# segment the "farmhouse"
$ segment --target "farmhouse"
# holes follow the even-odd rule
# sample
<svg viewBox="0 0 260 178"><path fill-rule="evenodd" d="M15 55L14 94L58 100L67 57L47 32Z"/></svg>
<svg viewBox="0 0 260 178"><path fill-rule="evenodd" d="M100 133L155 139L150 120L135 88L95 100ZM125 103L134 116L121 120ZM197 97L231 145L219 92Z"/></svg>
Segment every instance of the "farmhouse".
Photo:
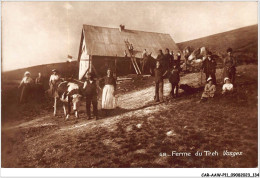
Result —
<svg viewBox="0 0 260 178"><path fill-rule="evenodd" d="M156 58L159 49L165 50L168 47L170 51L174 51L175 55L179 50L179 49L169 34L158 33L133 30L125 29L125 25L120 25L120 28L115 28L101 27L89 25L83 25L78 56L79 68L79 79L83 79L84 75L89 68L90 71L94 70L99 76L105 75L106 71L106 68L110 67L112 70L116 71L117 75L123 75L136 72L135 70L131 69L131 65L133 65L131 61L130 56L134 56L138 62L138 59L142 58L142 55L145 48L148 54L152 53L152 57ZM132 44L133 48L132 54L131 55L126 43Z"/></svg>

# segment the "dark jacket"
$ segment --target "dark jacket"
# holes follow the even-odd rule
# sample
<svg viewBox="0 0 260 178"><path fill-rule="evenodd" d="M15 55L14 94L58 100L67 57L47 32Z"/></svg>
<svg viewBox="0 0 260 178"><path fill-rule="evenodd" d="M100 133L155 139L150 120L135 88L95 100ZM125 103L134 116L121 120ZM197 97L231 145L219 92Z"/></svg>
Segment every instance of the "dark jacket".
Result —
<svg viewBox="0 0 260 178"><path fill-rule="evenodd" d="M88 80L84 82L86 83L85 91L85 95L88 96L97 96L97 85L95 80L92 81L92 83Z"/></svg>
<svg viewBox="0 0 260 178"><path fill-rule="evenodd" d="M177 68L173 69L172 68L169 72L169 82L172 83L179 83L180 79L179 73L179 69Z"/></svg>
<svg viewBox="0 0 260 178"><path fill-rule="evenodd" d="M154 69L155 81L156 83L163 82L163 71L161 67L160 68L156 68Z"/></svg>
<svg viewBox="0 0 260 178"><path fill-rule="evenodd" d="M161 65L163 65L164 55L163 54L159 54L156 59L156 60L160 62Z"/></svg>
<svg viewBox="0 0 260 178"><path fill-rule="evenodd" d="M224 63L225 67L229 67L229 68L237 66L236 65L236 61L234 57L232 56L226 56L228 57L224 58Z"/></svg>
<svg viewBox="0 0 260 178"><path fill-rule="evenodd" d="M181 55L177 55L177 60L180 61L181 59Z"/></svg>
<svg viewBox="0 0 260 178"><path fill-rule="evenodd" d="M180 68L181 55L177 55L177 59L173 61L175 62L173 63L178 67L176 68Z"/></svg>
<svg viewBox="0 0 260 178"><path fill-rule="evenodd" d="M42 77L37 77L35 80L35 84L39 85L43 85L43 77L41 76Z"/></svg>
<svg viewBox="0 0 260 178"><path fill-rule="evenodd" d="M170 55L171 57L170 56L169 68L172 68L174 64L174 55Z"/></svg>
<svg viewBox="0 0 260 178"><path fill-rule="evenodd" d="M207 58L203 61L202 66L203 72L208 74L215 73L216 71L216 65L217 65L215 60L213 59L210 60Z"/></svg>
<svg viewBox="0 0 260 178"><path fill-rule="evenodd" d="M172 56L169 54L165 54L164 57L163 62L163 66L164 70L168 70L170 66L172 60Z"/></svg>

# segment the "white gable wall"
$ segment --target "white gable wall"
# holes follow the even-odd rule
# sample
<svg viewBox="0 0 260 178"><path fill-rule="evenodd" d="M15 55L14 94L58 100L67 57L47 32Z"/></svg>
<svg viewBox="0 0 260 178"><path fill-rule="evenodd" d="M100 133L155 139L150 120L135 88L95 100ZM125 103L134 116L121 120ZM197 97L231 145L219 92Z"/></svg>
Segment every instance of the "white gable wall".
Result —
<svg viewBox="0 0 260 178"><path fill-rule="evenodd" d="M81 80L84 76L85 72L89 69L91 72L91 63L89 55L88 56L85 40L85 34L83 29L83 39L81 53L80 61L79 66L79 80Z"/></svg>

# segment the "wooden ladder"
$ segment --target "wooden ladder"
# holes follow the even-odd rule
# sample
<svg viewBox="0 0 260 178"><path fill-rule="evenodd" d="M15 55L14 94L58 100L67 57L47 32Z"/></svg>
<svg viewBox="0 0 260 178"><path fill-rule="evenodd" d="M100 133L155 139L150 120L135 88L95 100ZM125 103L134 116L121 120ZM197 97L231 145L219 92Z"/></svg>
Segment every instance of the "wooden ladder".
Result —
<svg viewBox="0 0 260 178"><path fill-rule="evenodd" d="M131 61L137 74L141 74L141 71L138 65L135 57L129 49L129 47L130 45L128 41L125 41L125 43L127 50L128 51L130 55Z"/></svg>

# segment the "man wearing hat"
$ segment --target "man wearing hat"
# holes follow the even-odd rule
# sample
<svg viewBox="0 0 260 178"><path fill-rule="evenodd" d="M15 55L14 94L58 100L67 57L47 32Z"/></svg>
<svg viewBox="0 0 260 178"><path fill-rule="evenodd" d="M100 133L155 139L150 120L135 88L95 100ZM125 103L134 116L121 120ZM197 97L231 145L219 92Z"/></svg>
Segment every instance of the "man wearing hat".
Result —
<svg viewBox="0 0 260 178"><path fill-rule="evenodd" d="M44 84L42 75L39 71L38 76L35 80L36 89L38 94L38 97L37 98L41 100L42 98L43 100L44 94Z"/></svg>
<svg viewBox="0 0 260 178"><path fill-rule="evenodd" d="M236 60L233 56L233 52L232 48L228 48L227 51L227 56L224 60L224 65L223 78L228 77L231 81L231 82L233 85L235 81L236 65L237 61Z"/></svg>
<svg viewBox="0 0 260 178"><path fill-rule="evenodd" d="M174 52L172 50L170 53L171 57L170 64L170 68L172 68L174 63Z"/></svg>
<svg viewBox="0 0 260 178"><path fill-rule="evenodd" d="M164 57L163 61L164 60L163 64L164 66L163 65L164 71L165 71L169 69L169 68L173 66L170 66L172 59L172 55L171 57L170 52L168 48L166 48Z"/></svg>
<svg viewBox="0 0 260 178"><path fill-rule="evenodd" d="M177 55L177 59L173 62L176 64L177 68L180 68L181 55L180 51L178 51Z"/></svg>
<svg viewBox="0 0 260 178"><path fill-rule="evenodd" d="M202 67L201 68L205 74L206 76L206 80L210 77L212 78L213 84L217 85L216 84L216 75L215 77L216 69L216 65L217 65L215 60L212 58L212 54L210 51L202 63Z"/></svg>
<svg viewBox="0 0 260 178"><path fill-rule="evenodd" d="M98 117L97 100L97 86L96 82L93 78L93 74L89 72L87 72L86 77L86 81L84 83L83 89L85 90L86 102L86 107L87 119L91 119L91 103L93 107L93 111L94 119L96 119L97 121Z"/></svg>
<svg viewBox="0 0 260 178"><path fill-rule="evenodd" d="M171 91L170 93L172 98L176 97L174 96L178 97L179 82L180 80L179 71L180 73L178 66L177 68L177 64L175 63L169 72L169 81L171 84ZM176 92L176 94L174 94L174 89Z"/></svg>
<svg viewBox="0 0 260 178"><path fill-rule="evenodd" d="M164 57L164 55L161 49L158 51L158 54L156 60L156 61L160 62L161 66L162 67L163 67Z"/></svg>
<svg viewBox="0 0 260 178"><path fill-rule="evenodd" d="M59 97L58 96L57 88L58 86L58 81L60 80L60 76L58 74L56 69L53 69L52 71L52 75L50 76L49 83L50 88L52 96L55 98Z"/></svg>

